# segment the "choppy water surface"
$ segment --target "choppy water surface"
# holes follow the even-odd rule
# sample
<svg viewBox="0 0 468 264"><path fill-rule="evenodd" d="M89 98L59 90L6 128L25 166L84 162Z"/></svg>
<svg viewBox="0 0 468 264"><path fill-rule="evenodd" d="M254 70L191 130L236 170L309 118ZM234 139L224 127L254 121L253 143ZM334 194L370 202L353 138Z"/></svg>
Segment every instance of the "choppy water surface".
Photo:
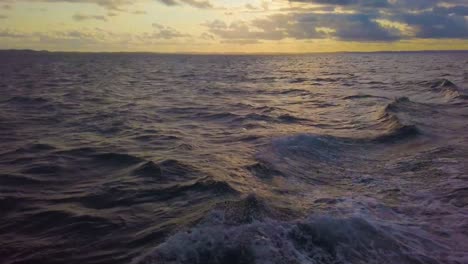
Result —
<svg viewBox="0 0 468 264"><path fill-rule="evenodd" d="M337 54L301 56L181 56L137 54L28 54L3 52L0 56L0 211L0 263L6 263L259 263L468 263L468 92L468 53Z"/></svg>

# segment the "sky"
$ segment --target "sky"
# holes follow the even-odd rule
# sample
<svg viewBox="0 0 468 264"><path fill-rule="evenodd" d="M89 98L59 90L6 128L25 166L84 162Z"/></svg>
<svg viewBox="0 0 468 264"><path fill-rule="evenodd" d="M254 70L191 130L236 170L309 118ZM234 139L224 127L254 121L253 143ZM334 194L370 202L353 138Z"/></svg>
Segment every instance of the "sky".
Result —
<svg viewBox="0 0 468 264"><path fill-rule="evenodd" d="M468 50L468 0L240 0L236 1L230 0L0 0L0 49L28 49L58 51L81 51L106 52L126 51L178 53L300 53L345 51Z"/></svg>

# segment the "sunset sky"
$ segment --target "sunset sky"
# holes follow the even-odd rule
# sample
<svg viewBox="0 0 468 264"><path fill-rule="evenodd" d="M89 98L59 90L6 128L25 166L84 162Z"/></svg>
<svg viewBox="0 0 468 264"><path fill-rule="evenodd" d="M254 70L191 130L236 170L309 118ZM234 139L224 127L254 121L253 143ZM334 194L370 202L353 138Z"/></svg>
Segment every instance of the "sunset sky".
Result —
<svg viewBox="0 0 468 264"><path fill-rule="evenodd" d="M282 52L287 53L342 51L412 50L468 49L468 0L268 0L55 0L0 0L0 49L40 49L66 51L138 51L171 52L234 53Z"/></svg>

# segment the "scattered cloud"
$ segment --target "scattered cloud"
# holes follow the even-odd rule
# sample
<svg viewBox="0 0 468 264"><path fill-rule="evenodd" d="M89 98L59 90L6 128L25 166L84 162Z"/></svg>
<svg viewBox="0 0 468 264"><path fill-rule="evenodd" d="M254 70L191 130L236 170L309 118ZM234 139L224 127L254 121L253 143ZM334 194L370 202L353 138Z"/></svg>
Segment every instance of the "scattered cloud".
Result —
<svg viewBox="0 0 468 264"><path fill-rule="evenodd" d="M296 39L320 39L327 38L345 41L374 42L390 42L413 38L423 38L440 39L447 38L468 39L468 3L464 0L447 0L443 1L437 0L289 0L290 6L282 9L283 12L247 21L236 21L228 23L218 20L211 21L203 24L207 28L208 32L224 40L230 40L245 41L254 39L258 41L267 40ZM257 9L253 5L247 4L246 9Z"/></svg>
<svg viewBox="0 0 468 264"><path fill-rule="evenodd" d="M315 39L332 38L341 40L358 41L394 41L400 39L401 33L398 29L394 28L385 27L378 23L374 17L357 14L294 14L282 14L272 15L263 19L258 19L248 22L240 21L227 24L218 20L203 24L208 28L209 32L223 39L250 40L254 39L259 40L269 40L296 39L300 40L309 39Z"/></svg>
<svg viewBox="0 0 468 264"><path fill-rule="evenodd" d="M12 30L8 30L4 29L5 30L0 30L0 38L24 38L26 35L23 34Z"/></svg>
<svg viewBox="0 0 468 264"><path fill-rule="evenodd" d="M123 7L128 6L135 4L135 1L127 0L19 0L17 1L30 2L36 2L59 3L59 2L66 3L89 3L98 5L110 10L115 10L124 11ZM161 3L170 6L174 6L181 5L185 4L197 8L213 8L213 4L207 0L155 0ZM0 0L0 3L4 2L6 6L11 4L12 0Z"/></svg>
<svg viewBox="0 0 468 264"><path fill-rule="evenodd" d="M172 39L179 38L188 37L191 35L182 33L181 32L171 27L167 26L157 23L153 23L152 25L155 30L155 32L150 36L157 39Z"/></svg>
<svg viewBox="0 0 468 264"><path fill-rule="evenodd" d="M5 23L11 28L2 28L0 23L0 38L49 41L55 43L67 43L71 45L112 42L125 43L144 42L148 43L196 41L214 44L220 43L245 45L258 44L266 42L307 42L311 40L328 40L344 42L356 42L377 44L386 43L390 44L404 41L423 40L468 40L468 0L267 0L243 1L238 4L223 0L0 0L0 20L7 21L18 14L21 10L10 11L20 2L35 3L28 12L50 7L36 3L70 3L77 7L70 14L75 23L68 26L76 30L69 31L41 33L20 32L10 23ZM183 12L184 16L190 12L195 12L194 16L187 15L187 19L180 23L170 19L165 20L164 16L157 8L164 11ZM116 26L113 22L120 23L124 20L133 23L129 15L135 15L135 24L138 24L138 33L123 33L129 28ZM113 21L105 24L107 29L112 29L116 32L84 29L80 27L91 24L87 22L100 22ZM100 7L100 13L94 14L92 10L80 8L79 4L93 4ZM151 23L155 16L166 24ZM146 9L146 5L154 9ZM160 5L173 8L164 8Z"/></svg>
<svg viewBox="0 0 468 264"><path fill-rule="evenodd" d="M190 37L189 35L181 33L176 30L161 25L161 30L157 25L154 32L132 33L123 33L104 29L96 27L91 29L87 28L83 28L75 30L67 30L44 32L26 32L7 29L0 29L0 43L15 43L16 47L29 48L33 45L41 44L41 47L45 49L58 50L109 50L111 49L120 50L124 47L128 47L134 49L138 47L147 47L161 45L170 45L183 43L183 39L179 42L174 42L176 39Z"/></svg>
<svg viewBox="0 0 468 264"><path fill-rule="evenodd" d="M138 15L143 15L147 14L147 12L142 10L135 10L137 11L133 11L132 13Z"/></svg>
<svg viewBox="0 0 468 264"><path fill-rule="evenodd" d="M94 20L107 21L107 20L106 16L100 15L89 15L79 14L75 14L73 17L73 19L77 21Z"/></svg>

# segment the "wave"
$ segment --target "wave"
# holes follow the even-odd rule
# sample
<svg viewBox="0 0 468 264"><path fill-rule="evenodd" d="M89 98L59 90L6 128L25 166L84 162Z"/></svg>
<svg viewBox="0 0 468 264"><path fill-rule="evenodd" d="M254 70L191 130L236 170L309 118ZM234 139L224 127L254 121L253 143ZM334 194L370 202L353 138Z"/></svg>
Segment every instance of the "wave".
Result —
<svg viewBox="0 0 468 264"><path fill-rule="evenodd" d="M328 159L334 158L344 146L343 145L347 143L353 143L349 139L330 136L323 135L303 134L298 135L274 139L272 143L274 149L283 152L292 152L301 155L311 156L309 155L312 154Z"/></svg>
<svg viewBox="0 0 468 264"><path fill-rule="evenodd" d="M150 161L142 163L136 168L132 171L132 175L151 178L158 180L159 183L176 182L182 182L192 180L203 177L203 174L193 167L189 165L183 163L176 160L166 160L159 163L157 163Z"/></svg>
<svg viewBox="0 0 468 264"><path fill-rule="evenodd" d="M253 174L261 178L267 178L266 175L283 175L287 170L288 174L294 171L302 172L307 171L305 167L309 168L312 166L322 167L323 163L339 166L340 157L342 157L344 152L357 143L352 139L329 136L325 135L301 134L277 138L272 140L271 144L262 149L257 155L257 159L259 162L247 167Z"/></svg>
<svg viewBox="0 0 468 264"><path fill-rule="evenodd" d="M225 112L213 114L200 114L196 117L200 117L209 121L217 121L234 123L245 123L259 121L273 123L297 123L310 121L308 119L297 117L290 114L269 115L271 114L268 114L276 109L260 108L259 109L262 113L237 114L228 112Z"/></svg>
<svg viewBox="0 0 468 264"><path fill-rule="evenodd" d="M468 95L465 90L455 84L449 80L447 79L438 79L433 81L425 82L421 82L420 85L427 86L429 86L431 90L430 91L437 94L438 95L445 99L446 102L450 102L457 99L466 100L468 99Z"/></svg>
<svg viewBox="0 0 468 264"><path fill-rule="evenodd" d="M41 105L50 103L49 100L46 99L42 97L33 97L19 96L15 96L5 101L8 103L14 104L31 105Z"/></svg>
<svg viewBox="0 0 468 264"><path fill-rule="evenodd" d="M59 109L65 107L65 105L57 101L48 99L43 97L18 96L14 96L4 101L0 101L0 105L1 104L5 106L17 109L21 109L23 111L38 111L33 113L35 116L39 116L42 114L51 112L53 113Z"/></svg>
<svg viewBox="0 0 468 264"><path fill-rule="evenodd" d="M110 152L104 152L101 150L94 148L76 148L63 151L57 151L56 154L76 160L86 160L89 165L92 166L103 169L110 167L115 170L119 170L130 175L145 178L151 178L158 179L158 183L171 182L177 182L182 183L188 181L200 179L207 177L207 175L194 166L185 163L178 160L170 159L163 160L159 162L150 161L146 159L128 153Z"/></svg>
<svg viewBox="0 0 468 264"><path fill-rule="evenodd" d="M303 83L309 81L309 79L305 78L296 78L291 80L288 82L292 84L299 83Z"/></svg>
<svg viewBox="0 0 468 264"><path fill-rule="evenodd" d="M232 200L217 204L211 212L203 220L203 225L217 225L221 222L225 225L239 226L240 225L252 223L270 218L275 219L281 219L285 220L290 219L299 215L296 212L290 208L279 208L274 206L265 200L260 198L254 194L250 194L239 200Z"/></svg>
<svg viewBox="0 0 468 264"><path fill-rule="evenodd" d="M170 198L175 198L179 196L184 194L198 192L206 194L206 193L211 194L223 196L237 195L240 193L235 189L228 183L224 181L212 180L214 179L206 178L185 184L179 184L173 185L168 188L166 188L159 190L162 193L158 200L159 201L164 200L165 197Z"/></svg>
<svg viewBox="0 0 468 264"><path fill-rule="evenodd" d="M28 185L46 183L55 184L55 181L45 181L51 179L42 176L47 175L62 175L59 180L68 181L87 181L95 187L95 191L78 196L73 196L59 201L64 202L73 202L81 204L88 208L99 209L117 207L124 205L129 206L137 204L177 199L181 196L188 195L192 197L203 196L224 196L235 195L239 192L228 183L217 179L210 174L189 163L173 159L168 159L157 162L126 153L116 152L105 152L96 148L75 148L66 150L54 151L53 155L61 157L64 162L50 163L33 162L31 166L24 168L19 175L12 174L0 180L7 184L11 182L15 183L23 181ZM86 168L79 170L67 169L77 163L86 164Z"/></svg>
<svg viewBox="0 0 468 264"><path fill-rule="evenodd" d="M381 99L388 99L387 97L371 95L367 94L355 94L357 95L352 95L343 97L344 100L362 99L374 98Z"/></svg>
<svg viewBox="0 0 468 264"><path fill-rule="evenodd" d="M392 143L396 141L405 140L409 138L413 138L421 134L419 130L416 126L412 125L402 125L404 126L399 126L390 132L384 135L379 136L374 139L375 141L383 143Z"/></svg>
<svg viewBox="0 0 468 264"><path fill-rule="evenodd" d="M84 214L78 211L74 211L74 209L60 210L43 210L32 214L26 219L20 220L19 223L15 223L15 226L20 227L17 231L26 233L31 232L36 232L40 230L48 229L50 233L61 234L66 234L78 229L89 234L93 233L96 234L104 235L118 228L119 224L113 222L105 217L102 217L98 215ZM61 223L60 227L55 223ZM30 219L34 219L34 221L30 221Z"/></svg>
<svg viewBox="0 0 468 264"><path fill-rule="evenodd" d="M9 174L0 174L0 184L5 187L8 186L14 187L16 186L20 186L27 187L31 185L36 186L43 184L44 182L39 179L36 179L30 176L21 175Z"/></svg>
<svg viewBox="0 0 468 264"><path fill-rule="evenodd" d="M249 171L255 176L262 179L268 179L273 177L276 176L282 175L282 173L274 168L272 165L265 162L257 162L253 164L245 167L248 171Z"/></svg>
<svg viewBox="0 0 468 264"><path fill-rule="evenodd" d="M14 149L16 150L11 150L6 152L0 153L0 156L7 156L23 155L31 153L35 153L36 154L44 152L48 152L56 149L55 148L55 147L51 145L45 144L25 144L27 145Z"/></svg>
<svg viewBox="0 0 468 264"><path fill-rule="evenodd" d="M59 174L64 172L66 170L63 167L55 164L44 163L42 163L37 164L33 164L22 170L22 173L32 175L59 175Z"/></svg>
<svg viewBox="0 0 468 264"><path fill-rule="evenodd" d="M450 81L446 79L442 79L442 80L435 81L431 87L433 89L438 92L443 94L446 97L452 99L468 99L468 95L464 94L464 93L461 88L456 85Z"/></svg>
<svg viewBox="0 0 468 264"><path fill-rule="evenodd" d="M223 206L213 211L208 220L189 230L179 232L170 237L151 252L135 259L134 264L168 263L175 264L194 264L255 263L259 264L266 263L282 264L287 263L311 263L318 264L341 263L353 264L364 263L400 263L404 264L441 263L435 258L439 255L430 250L441 248L437 244L426 238L426 233L413 227L394 228L391 224L380 221L374 221L371 216L361 215L340 216L330 215L313 215L295 220L291 219L281 219L276 210L267 203L251 195L245 199L235 202L228 202ZM292 212L283 211L284 216Z"/></svg>
<svg viewBox="0 0 468 264"><path fill-rule="evenodd" d="M283 123L294 123L305 122L310 121L307 119L298 117L288 114L284 114L279 116L278 115L277 120L278 120Z"/></svg>
<svg viewBox="0 0 468 264"><path fill-rule="evenodd" d="M416 126L412 124L407 124L403 122L401 118L398 117L397 113L401 111L405 112L405 106L412 103L407 97L401 97L396 99L392 102L385 106L381 112L378 118L378 123L371 128L376 128L385 131L383 135L379 135L372 140L383 143L390 143L402 140L413 138L421 134L420 130Z"/></svg>
<svg viewBox="0 0 468 264"><path fill-rule="evenodd" d="M214 199L217 197L234 197L239 195L239 192L226 182L214 180L209 178L196 180L182 183L166 182L151 182L145 181L141 183L148 186L142 187L135 189L135 180L129 180L126 182L121 182L112 186L106 187L97 192L80 197L73 197L56 201L57 202L71 202L83 205L84 207L99 210L104 210L117 209L146 204L158 205L160 206L166 203L173 203L180 200L185 197L190 197L195 204L199 203L205 199ZM174 210L179 210L182 208L174 208Z"/></svg>
<svg viewBox="0 0 468 264"><path fill-rule="evenodd" d="M420 130L416 125L404 122L397 114L400 111L405 111L404 105L413 103L406 98L398 98L391 103L386 105L377 118L377 123L367 128L379 134L375 136L359 137L354 138L315 134L302 134L280 137L272 140L271 145L263 149L258 155L259 162L253 165L246 167L251 173L260 178L268 178L274 175L282 175L282 169L279 164L285 163L289 164L288 171L293 167L298 170L309 164L309 169L313 166L322 167L322 163L340 167L346 156L346 152L353 151L354 158L358 159L360 154L364 155L360 148L372 146L378 147L376 144L386 144L401 143L417 137L422 134Z"/></svg>
<svg viewBox="0 0 468 264"><path fill-rule="evenodd" d="M354 138L315 134L299 134L281 137L273 139L270 144L263 147L257 154L257 162L244 168L254 176L263 180L267 180L277 177L291 177L304 179L312 184L318 184L329 183L333 176L337 174L339 169L345 169L351 164L364 160L370 150L380 148L382 144L401 144L416 138L423 134L416 125L398 116L402 114L407 114L408 108L417 106L406 97L396 99L387 105L380 111L374 124L365 129L372 131L366 136Z"/></svg>
<svg viewBox="0 0 468 264"><path fill-rule="evenodd" d="M278 92L278 94L286 95L290 94L294 94L305 95L310 94L310 92L306 90L300 89L290 89L286 90Z"/></svg>
<svg viewBox="0 0 468 264"><path fill-rule="evenodd" d="M91 156L94 160L100 163L105 163L114 165L119 166L125 166L140 163L144 161L143 159L130 154L122 153L110 152L108 153L100 153L92 155Z"/></svg>
<svg viewBox="0 0 468 264"><path fill-rule="evenodd" d="M468 205L468 187L458 187L455 189L450 191L450 193L445 196L444 199L446 202L450 202L451 203L455 206L461 208L466 208Z"/></svg>
<svg viewBox="0 0 468 264"><path fill-rule="evenodd" d="M321 135L307 134L301 134L273 139L270 144L263 147L256 155L257 162L245 167L246 170L259 179L268 181L276 177L283 177L298 180L303 180L306 184L317 185L328 184L344 165L347 158L345 154L359 146L356 141L352 139ZM359 159L359 156L353 156L354 159Z"/></svg>

